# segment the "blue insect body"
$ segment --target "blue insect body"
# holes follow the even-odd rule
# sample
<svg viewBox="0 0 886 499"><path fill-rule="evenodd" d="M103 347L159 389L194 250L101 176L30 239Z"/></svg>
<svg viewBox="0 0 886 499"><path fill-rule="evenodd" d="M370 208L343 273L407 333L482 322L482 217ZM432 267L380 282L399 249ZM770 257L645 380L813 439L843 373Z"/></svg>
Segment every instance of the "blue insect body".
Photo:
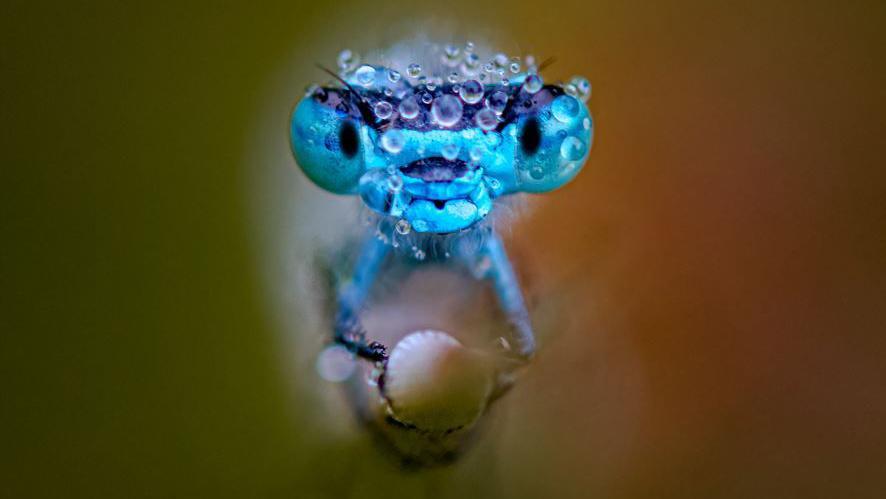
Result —
<svg viewBox="0 0 886 499"><path fill-rule="evenodd" d="M592 144L593 121L584 101L591 91L586 79L576 78L564 85L543 84L532 61L526 61L527 69L499 54L482 67L475 55L465 49L462 60L451 58L430 74L423 75L415 63L398 68L375 65L342 65L338 85L312 87L293 111L290 128L291 147L301 169L317 186L334 193L360 196L365 205L400 234L411 234L426 251L440 241L454 239L463 234L480 233L477 245L451 245L428 260L447 258L473 265L482 258L489 266L479 277L490 280L511 328L507 354L521 364L534 355L535 343L528 313L517 280L501 240L489 224L483 223L503 197L521 192L538 193L552 191L572 180L584 164ZM390 238L369 236L364 243L352 276L337 289L337 310L334 320L334 341L384 369L388 356L387 347L367 339L359 316L378 272L393 247Z"/></svg>

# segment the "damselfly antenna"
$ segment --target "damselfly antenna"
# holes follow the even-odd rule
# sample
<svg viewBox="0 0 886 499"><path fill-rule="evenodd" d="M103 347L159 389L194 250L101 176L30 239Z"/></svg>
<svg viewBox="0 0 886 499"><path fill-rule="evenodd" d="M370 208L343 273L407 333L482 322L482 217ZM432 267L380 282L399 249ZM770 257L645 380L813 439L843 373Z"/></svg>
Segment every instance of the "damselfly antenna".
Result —
<svg viewBox="0 0 886 499"><path fill-rule="evenodd" d="M555 57L550 57L546 59L538 66L537 71L537 72L541 72L542 71L553 64L553 63L557 61Z"/></svg>
<svg viewBox="0 0 886 499"><path fill-rule="evenodd" d="M338 74L319 63L315 63L316 67L326 73L345 86L349 91L357 100L356 104L364 120L368 123L372 122L374 119L370 104L364 100L363 96L352 86Z"/></svg>

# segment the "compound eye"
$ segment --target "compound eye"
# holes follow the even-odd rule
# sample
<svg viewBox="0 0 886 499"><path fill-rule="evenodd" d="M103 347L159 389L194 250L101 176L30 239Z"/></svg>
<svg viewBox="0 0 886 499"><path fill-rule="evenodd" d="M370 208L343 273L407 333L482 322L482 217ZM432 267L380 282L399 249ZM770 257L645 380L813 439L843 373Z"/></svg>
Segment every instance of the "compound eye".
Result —
<svg viewBox="0 0 886 499"><path fill-rule="evenodd" d="M533 156L539 149L541 144L542 136L541 128L538 119L535 117L531 117L525 121L519 136L520 146L525 155Z"/></svg>
<svg viewBox="0 0 886 499"><path fill-rule="evenodd" d="M349 159L353 158L358 153L360 142L357 128L352 120L345 120L342 124L339 130L339 142L342 153Z"/></svg>
<svg viewBox="0 0 886 499"><path fill-rule="evenodd" d="M315 184L331 192L343 194L356 192L360 178L366 170L364 165L361 123L358 117L353 114L342 93L333 89L323 89L301 101L296 107L291 119L290 130L290 139L293 153L298 164L304 172Z"/></svg>

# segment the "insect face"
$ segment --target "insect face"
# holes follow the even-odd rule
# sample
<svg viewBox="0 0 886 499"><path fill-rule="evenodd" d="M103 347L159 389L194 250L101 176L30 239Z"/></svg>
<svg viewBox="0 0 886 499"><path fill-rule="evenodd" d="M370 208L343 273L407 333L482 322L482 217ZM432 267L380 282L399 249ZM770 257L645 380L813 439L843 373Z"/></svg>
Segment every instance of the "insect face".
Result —
<svg viewBox="0 0 886 499"><path fill-rule="evenodd" d="M485 84L473 79L458 83L442 83L434 77L422 79L400 77L398 72L379 66L364 65L345 75L344 88L315 88L297 106L291 124L292 147L299 165L316 184L331 192L360 195L367 206L378 213L406 221L415 232L448 233L469 228L490 214L496 198L518 192L547 192L568 183L581 169L592 144L593 122L580 94L558 85L544 85L538 75L525 72Z"/></svg>

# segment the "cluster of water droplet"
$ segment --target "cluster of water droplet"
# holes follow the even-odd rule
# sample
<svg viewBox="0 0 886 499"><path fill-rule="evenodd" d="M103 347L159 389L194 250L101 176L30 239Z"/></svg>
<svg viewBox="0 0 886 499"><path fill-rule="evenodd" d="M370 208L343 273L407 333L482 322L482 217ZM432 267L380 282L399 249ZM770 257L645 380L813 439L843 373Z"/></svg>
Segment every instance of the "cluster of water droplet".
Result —
<svg viewBox="0 0 886 499"><path fill-rule="evenodd" d="M498 128L511 100L522 94L531 96L541 91L545 83L539 72L539 65L533 56L511 57L501 52L481 58L472 42L460 46L451 44L429 46L430 60L396 61L375 65L365 63L358 54L350 50L342 50L337 60L340 77L358 91L372 96L368 107L379 123L388 120L395 125L383 128L377 145L388 154L397 155L407 147L407 136L397 123L430 124L440 128L452 128L464 121L463 133L492 132ZM556 175L570 175L570 169L579 168L590 144L564 130L559 131L559 149L541 151L539 155L556 155L559 161L539 162L529 165L520 173L525 179L539 180ZM559 84L564 93L551 102L550 115L565 127L572 127L582 110L578 100L587 101L591 95L591 86L587 79L578 76ZM409 252L418 260L426 258L429 250L413 241L427 229L395 216L383 229L379 225L378 236ZM477 165L486 153L495 149L502 139L498 133L487 133L487 141L467 141L464 152L459 141L444 145L439 152L442 157L451 160L461 157ZM403 179L395 172L379 172L379 188L394 195L403 188ZM484 179L493 199L499 191L497 179ZM590 130L592 123L586 117L581 124L585 130ZM423 154L422 147L416 152Z"/></svg>
<svg viewBox="0 0 886 499"><path fill-rule="evenodd" d="M430 106L432 120L441 127L453 126L462 118L463 106L483 102L484 107L472 115L476 126L486 131L493 130L498 126L509 99L508 86L517 85L528 94L535 94L543 87L544 81L538 73L539 67L534 56L512 57L500 52L482 59L471 41L461 46L453 44L429 46L432 68L424 68L419 61L411 61L398 68L384 68L363 63L359 54L349 49L341 51L337 59L339 74L344 80L355 81L360 88L382 90L386 97L397 99L392 101L380 100L373 105L372 111L378 120L386 120L398 117L404 120L415 120L421 112L422 106ZM591 95L591 86L585 78L577 77L562 85L566 94L586 101ZM396 153L403 147L396 137L390 137L382 143L388 152ZM486 96L487 85L501 85L502 89ZM438 91L444 84L448 84L447 93Z"/></svg>

